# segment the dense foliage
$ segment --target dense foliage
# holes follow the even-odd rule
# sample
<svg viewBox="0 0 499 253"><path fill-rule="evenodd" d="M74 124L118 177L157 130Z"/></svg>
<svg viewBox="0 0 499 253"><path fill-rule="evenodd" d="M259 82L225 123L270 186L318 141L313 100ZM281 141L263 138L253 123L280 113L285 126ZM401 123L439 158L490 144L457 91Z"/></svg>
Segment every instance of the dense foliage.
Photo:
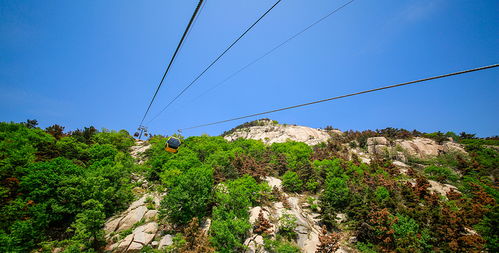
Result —
<svg viewBox="0 0 499 253"><path fill-rule="evenodd" d="M91 127L69 133L63 133L64 127L55 125L43 130L36 127L36 120L21 124L11 123L0 123L0 192L1 196L0 209L0 252L25 252L48 245L65 245L68 251L74 250L79 251L98 249L103 241L102 226L106 217L126 207L132 197L130 179L129 175L133 165L133 161L128 153L128 149L134 142L126 131L115 132L104 130L100 132Z"/></svg>
<svg viewBox="0 0 499 253"><path fill-rule="evenodd" d="M322 226L319 248L325 252L337 248L343 231L356 236L358 241L353 246L363 252L460 252L499 251L498 224L499 210L497 206L499 194L496 184L499 161L496 139L479 139L470 134L439 133L427 134L416 131L390 128L375 131L349 132L328 142L311 147L303 143L290 141L265 145L260 141L240 139L230 142L221 137L199 136L182 139L183 144L176 155L163 150L166 137L154 136L148 142L153 145L146 152L148 160L142 167L135 165L128 152L134 141L126 131L98 131L92 127L65 133L62 126L54 125L44 130L36 127L35 120L20 124L0 122L0 213L0 252L26 252L60 247L67 252L101 251L103 244L102 226L106 218L125 208L132 199L131 172L143 173L154 189L165 193L161 203L161 226L168 226L169 233L176 234L173 244L166 249L170 252L241 252L245 250L244 242L252 232L262 235L268 252L300 252L295 242L297 236L297 218L286 210L275 224L275 236L268 236L271 226L260 212L258 225L250 224L250 207L265 206L280 200L285 210L289 205L279 189L270 187L264 179L268 176L281 178L283 189L290 195L305 194L312 211L319 212ZM367 137L384 136L391 139L399 138L428 137L440 142L452 139L464 143L469 156L449 153L430 160L417 161L419 165L403 174L385 157L376 158L369 164L362 163L355 156L349 157L347 147L365 147ZM458 188L441 197L430 186L437 182L454 185ZM207 234L201 229L208 217L212 220ZM338 222L339 214L346 217L346 222ZM156 252L151 248L144 248L143 252ZM269 124L254 121L248 125Z"/></svg>
<svg viewBox="0 0 499 253"><path fill-rule="evenodd" d="M275 193L261 180L266 176L281 177L284 190L290 193L319 194L322 223L332 230L350 230L359 237L358 248L363 251L385 251L418 252L438 251L449 252L462 251L497 250L497 231L496 227L498 190L487 176L497 169L497 150L481 144L467 145L470 156L465 159L451 155L432 160L424 161L426 168L418 170L410 169L408 175L401 174L389 161L379 160L367 165L354 160L348 161L341 154L342 146L334 143L321 144L313 148L301 143L289 141L265 146L259 141L239 139L230 143L220 137L199 136L187 138L178 154L172 155L161 150L164 139L159 138L151 140L155 144L149 152L150 179L159 179L167 189L177 196L177 182L184 180L193 168L204 168L213 178L210 192L207 184L201 183L206 189L202 198L204 203L197 213L181 213L189 216L175 222L180 226L193 217L209 216L213 221L209 232L211 245L219 252L243 251L243 243L251 228L248 211L250 207L264 204L269 200L279 200L279 193ZM271 252L296 252L297 248L293 244L294 238L293 217L285 214L280 221L279 232L274 239L265 236L265 248ZM199 187L186 187L178 191L186 196L183 200L165 196L165 210L171 213L189 210L191 196L198 196ZM372 135L410 138L415 135L433 138L461 138L451 133L443 134L426 134L386 128ZM461 193L454 191L444 198L431 191L428 179L456 185ZM336 219L338 213L345 213L349 219L346 225L338 223ZM337 234L323 236L337 242ZM341 143L349 143L347 139Z"/></svg>

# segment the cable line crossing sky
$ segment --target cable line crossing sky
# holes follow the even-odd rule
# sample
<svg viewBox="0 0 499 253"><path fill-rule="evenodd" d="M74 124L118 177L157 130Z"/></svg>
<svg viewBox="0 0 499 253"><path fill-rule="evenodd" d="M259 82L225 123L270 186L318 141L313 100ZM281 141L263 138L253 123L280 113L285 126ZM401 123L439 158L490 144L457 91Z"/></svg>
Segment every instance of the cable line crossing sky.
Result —
<svg viewBox="0 0 499 253"><path fill-rule="evenodd" d="M139 127L141 127L159 91L175 59L177 54L181 48L185 39L187 36L189 32L191 27L197 16L198 12L199 12L204 0L200 0L184 32L170 61L158 86L155 92L139 125Z"/></svg>
<svg viewBox="0 0 499 253"><path fill-rule="evenodd" d="M301 104L291 106L272 110L253 114L238 117L219 121L208 123L190 127L183 128L178 130L180 132L186 130L209 126L247 118L268 114L286 110L288 110L311 105L330 101L372 92L384 90L423 82L454 76L474 72L489 69L495 68L499 66L499 64L494 64L492 65L484 66L466 70L445 74L426 78L392 85L358 92L348 94L334 97Z"/></svg>
<svg viewBox="0 0 499 253"><path fill-rule="evenodd" d="M264 13L250 26L228 47L215 59L187 86L173 99L154 117L148 122L148 124L153 121L160 115L187 90L203 75L226 53L241 39L258 23L275 7L283 0L279 0Z"/></svg>

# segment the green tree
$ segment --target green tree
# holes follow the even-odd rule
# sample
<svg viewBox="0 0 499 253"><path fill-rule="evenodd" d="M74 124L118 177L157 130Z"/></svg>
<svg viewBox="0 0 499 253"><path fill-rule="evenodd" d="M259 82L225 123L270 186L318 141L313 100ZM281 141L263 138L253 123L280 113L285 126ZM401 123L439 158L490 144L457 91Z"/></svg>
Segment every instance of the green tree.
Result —
<svg viewBox="0 0 499 253"><path fill-rule="evenodd" d="M83 203L84 211L76 215L76 220L71 226L74 230L74 235L73 239L83 242L87 247L91 247L97 249L104 240L104 233L102 229L105 222L105 214L103 211L103 205L98 201L91 199Z"/></svg>
<svg viewBox="0 0 499 253"><path fill-rule="evenodd" d="M196 217L199 219L203 218L207 213L209 204L212 200L213 172L211 168L206 167L195 167L188 170L184 173L178 176L176 183L170 191L165 197L161 203L162 211L171 221L177 224L187 224L192 218Z"/></svg>
<svg viewBox="0 0 499 253"><path fill-rule="evenodd" d="M117 149L123 152L128 152L130 147L134 145L134 140L132 136L125 130L121 130L117 132L115 131L110 131L104 128L101 132L97 133L94 134L91 138L95 143L102 144L108 144L112 145Z"/></svg>
<svg viewBox="0 0 499 253"><path fill-rule="evenodd" d="M210 229L212 245L221 252L243 251L243 243L250 228L248 207L256 204L262 194L263 184L258 185L255 179L247 175L243 177L225 182L217 187L215 195L215 199L216 205L213 209L212 214L212 225Z"/></svg>
<svg viewBox="0 0 499 253"><path fill-rule="evenodd" d="M57 124L55 124L46 128L46 132L53 136L54 137L58 140L64 136L64 129L66 128Z"/></svg>
<svg viewBox="0 0 499 253"><path fill-rule="evenodd" d="M324 191L321 197L323 203L332 207L336 209L338 208L345 207L348 203L350 192L345 179L340 177L329 177L326 179Z"/></svg>
<svg viewBox="0 0 499 253"><path fill-rule="evenodd" d="M285 190L291 192L300 192L304 189L302 189L303 185L303 181L301 180L296 172L288 171L283 175L282 180L282 184Z"/></svg>

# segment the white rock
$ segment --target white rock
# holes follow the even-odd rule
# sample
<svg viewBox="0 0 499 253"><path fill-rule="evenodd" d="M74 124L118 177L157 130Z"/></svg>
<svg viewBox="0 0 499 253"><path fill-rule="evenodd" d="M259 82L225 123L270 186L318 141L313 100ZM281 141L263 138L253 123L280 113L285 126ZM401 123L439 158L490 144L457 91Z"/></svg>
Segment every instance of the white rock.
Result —
<svg viewBox="0 0 499 253"><path fill-rule="evenodd" d="M116 248L115 252L121 252L126 250L132 242L135 235L131 234L127 236L119 243L119 244Z"/></svg>
<svg viewBox="0 0 499 253"><path fill-rule="evenodd" d="M389 141L384 137L372 137L367 139L367 145L370 146L378 145L382 145L386 146L389 145Z"/></svg>
<svg viewBox="0 0 499 253"><path fill-rule="evenodd" d="M435 192L436 192L444 196L446 196L446 193L451 191L451 189L454 189L455 192L459 192L455 186L447 184L443 184L432 180L428 180L430 184L429 190Z"/></svg>
<svg viewBox="0 0 499 253"><path fill-rule="evenodd" d="M131 204L127 210L128 211L130 211L140 206L143 206L145 204L146 196L145 194L144 196L143 196L139 199L135 201Z"/></svg>
<svg viewBox="0 0 499 253"><path fill-rule="evenodd" d="M144 246L143 244L135 242L132 242L126 251L127 253L131 253L140 252L141 250Z"/></svg>
<svg viewBox="0 0 499 253"><path fill-rule="evenodd" d="M406 164L400 161L393 161L393 165L397 166L398 167L404 168L408 168L410 167Z"/></svg>
<svg viewBox="0 0 499 253"><path fill-rule="evenodd" d="M260 140L267 144L280 143L290 140L299 142L303 142L309 145L316 145L322 142L327 142L330 138L328 132L324 130L311 128L303 126L287 125L273 124L272 121L266 120L260 120L262 125L239 129L233 133L224 137L227 140L232 141L240 138ZM342 132L336 130L335 133L337 134Z"/></svg>
<svg viewBox="0 0 499 253"><path fill-rule="evenodd" d="M104 248L104 252L110 252L114 250L114 249L118 247L119 243L118 241L117 243L109 244Z"/></svg>
<svg viewBox="0 0 499 253"><path fill-rule="evenodd" d="M133 233L146 232L144 233L155 234L158 230L158 223L154 222L151 222L144 225L138 227L134 229Z"/></svg>
<svg viewBox="0 0 499 253"><path fill-rule="evenodd" d="M336 219L338 223L341 223L347 220L347 215L343 213L339 213L336 215Z"/></svg>
<svg viewBox="0 0 499 253"><path fill-rule="evenodd" d="M245 240L244 245L246 245L248 247L245 252L248 253L253 253L262 252L262 251L264 244L263 237L260 235L254 235L249 238Z"/></svg>
<svg viewBox="0 0 499 253"><path fill-rule="evenodd" d="M369 154L373 154L382 155L388 152L389 152L389 141L384 137L372 137L367 139L367 144L368 152Z"/></svg>
<svg viewBox="0 0 499 253"><path fill-rule="evenodd" d="M290 197L287 199L290 206L290 210L287 210L283 207L282 202L277 202L273 204L274 212L274 219L279 219L285 212L297 218L296 223L297 227L295 231L298 232L297 245L301 248L302 252L311 253L315 252L319 243L318 236L321 229L317 222L318 220L314 219L315 215L307 211L303 210L299 204L299 199L296 197ZM277 229L279 226L277 223Z"/></svg>
<svg viewBox="0 0 499 253"><path fill-rule="evenodd" d="M148 210L144 215L143 219L144 218L147 221L153 221L157 220L158 215L159 211L155 210Z"/></svg>
<svg viewBox="0 0 499 253"><path fill-rule="evenodd" d="M254 224L257 221L260 211L262 208L259 206L251 208L250 209L250 217L249 219L250 223ZM269 213L265 210L263 209L263 215L265 219L269 219Z"/></svg>
<svg viewBox="0 0 499 253"><path fill-rule="evenodd" d="M282 180L278 179L279 178L271 177L267 176L266 178L265 176L265 181L267 181L267 182L270 187L271 188L275 187L279 190L282 191Z"/></svg>
<svg viewBox="0 0 499 253"><path fill-rule="evenodd" d="M122 218L123 217L114 217L106 222L104 226L104 230L106 234L108 234L114 232L117 228Z"/></svg>
<svg viewBox="0 0 499 253"><path fill-rule="evenodd" d="M143 232L137 232L139 233L134 233L134 236L133 241L139 243L143 245L146 245L150 243L153 239L155 235L156 234L151 234Z"/></svg>
<svg viewBox="0 0 499 253"><path fill-rule="evenodd" d="M200 226L201 229L205 232L206 232L210 229L211 225L211 221L212 222L210 218L205 218L202 222Z"/></svg>
<svg viewBox="0 0 499 253"><path fill-rule="evenodd" d="M467 154L467 153L464 148L463 145L453 142L446 142L443 144L443 148L445 152L458 152L463 154Z"/></svg>
<svg viewBox="0 0 499 253"><path fill-rule="evenodd" d="M164 236L163 236L160 241L158 245L158 249L162 249L173 244L173 236L169 234L168 234Z"/></svg>
<svg viewBox="0 0 499 253"><path fill-rule="evenodd" d="M115 231L122 231L131 228L138 222L142 219L144 215L147 211L147 208L144 206L140 206L130 211L120 222L119 228Z"/></svg>
<svg viewBox="0 0 499 253"><path fill-rule="evenodd" d="M416 157L421 158L425 158L434 157L444 152L443 146L437 144L434 140L426 138L417 137L411 140L397 140L396 143L401 148L410 155Z"/></svg>

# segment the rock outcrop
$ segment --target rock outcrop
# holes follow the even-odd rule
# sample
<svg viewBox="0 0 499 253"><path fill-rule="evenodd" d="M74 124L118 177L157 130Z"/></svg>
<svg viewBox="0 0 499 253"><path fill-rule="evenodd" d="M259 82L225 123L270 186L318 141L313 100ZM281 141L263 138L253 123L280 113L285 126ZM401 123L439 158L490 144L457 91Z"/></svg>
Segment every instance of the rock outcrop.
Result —
<svg viewBox="0 0 499 253"><path fill-rule="evenodd" d="M147 194L132 203L127 210L114 217L110 218L105 224L104 228L105 234L108 244L104 250L108 252L140 252L143 247L147 245L152 245L153 239L159 240L159 226L157 222L158 216L158 211L156 210L159 206L160 202L160 196L157 192L151 194ZM125 234L127 235L123 238L120 238ZM154 244L159 246L159 243Z"/></svg>
<svg viewBox="0 0 499 253"><path fill-rule="evenodd" d="M224 138L227 140L232 141L240 138L260 140L267 144L286 142L288 140L303 142L309 145L315 145L326 141L330 138L330 134L327 131L303 126L277 124L270 120L258 120L259 125L238 129ZM341 132L337 130L333 130L332 133L341 134Z"/></svg>
<svg viewBox="0 0 499 253"><path fill-rule="evenodd" d="M261 207L261 206L254 207L250 209L250 222L255 225L259 214L261 210L264 218L270 220L272 227L269 233L273 237L279 230L279 221L283 215L290 215L296 219L296 226L295 231L298 235L295 242L302 252L309 253L315 252L319 243L319 236L321 229L319 225L319 214L312 211L306 203L301 203L301 199L305 197L302 195L291 196L282 192L283 200L287 202L286 205L281 201L275 202L270 206ZM263 237L260 235L251 233L249 237L246 239L245 244L248 248L247 253L262 252L266 252L263 248ZM279 189L282 188L281 184L281 180L271 177L266 177L265 179L269 184Z"/></svg>
<svg viewBox="0 0 499 253"><path fill-rule="evenodd" d="M406 140L399 139L390 141L384 137L373 137L367 139L367 144L368 154L372 156L377 155L383 156L388 155L393 159L404 163L407 162L407 158L410 157L421 159L427 159L435 157L442 154L457 152L464 154L467 154L462 145L449 141L439 144L433 140L428 138L417 137L412 139Z"/></svg>
<svg viewBox="0 0 499 253"><path fill-rule="evenodd" d="M145 153L151 146L148 142L140 140L136 140L135 142L136 144L129 149L131 149L130 153L133 158L135 159L138 164L143 164L145 161Z"/></svg>

